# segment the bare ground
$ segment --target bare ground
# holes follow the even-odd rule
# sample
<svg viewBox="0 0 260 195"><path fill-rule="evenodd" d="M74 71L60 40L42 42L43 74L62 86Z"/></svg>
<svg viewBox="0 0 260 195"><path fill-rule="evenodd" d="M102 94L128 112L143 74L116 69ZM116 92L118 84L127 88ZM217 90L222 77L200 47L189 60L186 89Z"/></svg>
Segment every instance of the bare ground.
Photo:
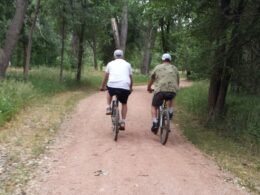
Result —
<svg viewBox="0 0 260 195"><path fill-rule="evenodd" d="M229 174L221 171L215 163L197 149L183 137L178 129L178 124L172 124L172 130L167 143L164 147L159 142L159 138L150 132L151 119L150 114L150 104L152 96L146 92L144 87L136 87L129 100L129 107L126 131L119 134L118 142L112 141L112 133L110 117L104 115L106 105L105 100L105 93L100 92L85 99L80 102L71 118L64 122L59 131L60 134L52 147L50 154L43 159L35 177L29 184L26 190L26 194L38 195L92 195L96 194L117 195L154 195L182 195L196 195L214 195L249 194L236 183L236 179ZM184 86L191 84L183 82Z"/></svg>

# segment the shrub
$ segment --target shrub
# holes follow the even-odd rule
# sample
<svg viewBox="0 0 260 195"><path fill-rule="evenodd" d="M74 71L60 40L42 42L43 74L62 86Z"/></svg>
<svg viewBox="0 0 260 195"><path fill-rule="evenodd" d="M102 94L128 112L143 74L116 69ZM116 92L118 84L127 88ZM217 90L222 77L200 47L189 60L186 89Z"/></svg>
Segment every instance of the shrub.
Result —
<svg viewBox="0 0 260 195"><path fill-rule="evenodd" d="M17 112L28 102L35 96L35 90L31 83L18 82L13 80L7 80L0 83L0 125L1 125L7 120L8 120Z"/></svg>
<svg viewBox="0 0 260 195"><path fill-rule="evenodd" d="M256 96L248 95L240 95L232 94L230 91L227 96L226 107L226 111L221 118L216 121L208 126L208 131L217 130L218 135L231 138L233 140L241 144L245 144L253 150L257 149L260 143L260 98ZM177 97L177 103L180 107L180 108L185 110L185 112L192 113L193 117L195 117L201 121L205 124L207 116L207 100L208 86L207 82L203 81L195 83L192 87L183 89L180 91Z"/></svg>
<svg viewBox="0 0 260 195"><path fill-rule="evenodd" d="M187 88L181 89L176 97L177 104L180 104L182 108L197 115L198 116L203 117L206 115L207 103L207 91L208 86L207 82L203 81L199 82L198 82L193 86L189 88Z"/></svg>

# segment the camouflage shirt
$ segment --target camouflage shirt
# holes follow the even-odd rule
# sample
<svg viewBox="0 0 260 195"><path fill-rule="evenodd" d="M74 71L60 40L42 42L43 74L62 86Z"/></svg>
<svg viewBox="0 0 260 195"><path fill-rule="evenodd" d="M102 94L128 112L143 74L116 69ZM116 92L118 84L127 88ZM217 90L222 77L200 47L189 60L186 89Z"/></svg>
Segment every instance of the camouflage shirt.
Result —
<svg viewBox="0 0 260 195"><path fill-rule="evenodd" d="M162 92L172 92L176 93L179 88L179 74L177 68L173 65L166 63L162 63L164 64L157 65L153 70L151 73L151 77L155 78L154 79L154 87L155 93Z"/></svg>

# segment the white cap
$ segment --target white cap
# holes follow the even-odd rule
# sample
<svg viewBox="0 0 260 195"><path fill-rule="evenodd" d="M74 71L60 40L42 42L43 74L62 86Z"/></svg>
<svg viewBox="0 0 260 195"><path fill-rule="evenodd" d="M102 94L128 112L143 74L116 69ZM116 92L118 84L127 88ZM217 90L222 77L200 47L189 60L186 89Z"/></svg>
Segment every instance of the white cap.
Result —
<svg viewBox="0 0 260 195"><path fill-rule="evenodd" d="M124 54L123 55L123 51L118 49L119 50L115 50L114 53L114 58L123 58Z"/></svg>
<svg viewBox="0 0 260 195"><path fill-rule="evenodd" d="M165 61L167 58L170 62L171 60L171 55L168 53L164 53L162 56L162 60Z"/></svg>

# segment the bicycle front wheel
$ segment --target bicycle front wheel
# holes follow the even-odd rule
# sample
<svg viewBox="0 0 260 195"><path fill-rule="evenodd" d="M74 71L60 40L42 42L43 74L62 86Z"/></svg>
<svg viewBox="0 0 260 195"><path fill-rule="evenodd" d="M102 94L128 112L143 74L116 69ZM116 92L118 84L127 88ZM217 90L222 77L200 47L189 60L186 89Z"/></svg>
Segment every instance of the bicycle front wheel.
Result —
<svg viewBox="0 0 260 195"><path fill-rule="evenodd" d="M168 139L168 137L170 130L170 122L169 115L167 110L166 110L162 112L162 116L161 117L162 123L160 131L160 140L161 144L165 145Z"/></svg>

